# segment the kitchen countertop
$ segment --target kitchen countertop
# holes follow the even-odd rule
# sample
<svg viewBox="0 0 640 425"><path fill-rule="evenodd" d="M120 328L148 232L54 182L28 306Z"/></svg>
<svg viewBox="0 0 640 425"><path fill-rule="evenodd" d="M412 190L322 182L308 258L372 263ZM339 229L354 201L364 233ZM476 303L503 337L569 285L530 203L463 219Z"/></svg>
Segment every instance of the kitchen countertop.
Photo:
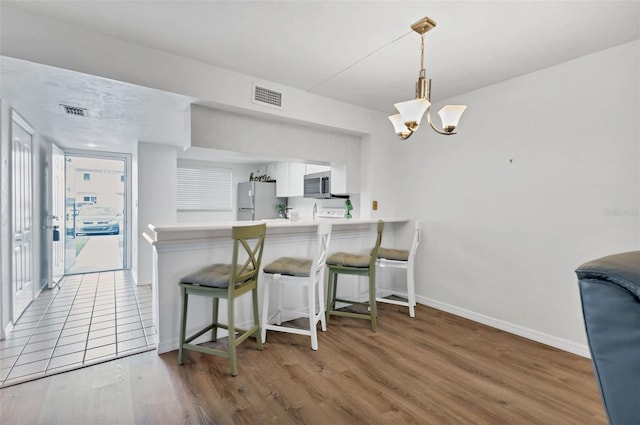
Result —
<svg viewBox="0 0 640 425"><path fill-rule="evenodd" d="M320 223L329 222L341 228L364 227L376 223L380 220L390 223L405 223L411 220L407 218L393 218L349 219L321 218L319 219L303 219L296 221L285 219L269 219L253 221L238 221L203 223L184 223L164 225L149 224L148 227L151 231L151 235L145 234L145 238L153 245L161 243L173 243L188 240L198 240L222 237L229 238L232 226L245 226L266 223L267 227L267 234L305 233Z"/></svg>

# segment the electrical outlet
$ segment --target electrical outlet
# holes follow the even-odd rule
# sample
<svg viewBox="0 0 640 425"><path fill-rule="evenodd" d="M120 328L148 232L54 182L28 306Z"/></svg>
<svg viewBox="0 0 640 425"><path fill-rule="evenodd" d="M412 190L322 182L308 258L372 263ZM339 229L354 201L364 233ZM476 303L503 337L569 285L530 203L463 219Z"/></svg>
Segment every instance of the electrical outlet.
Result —
<svg viewBox="0 0 640 425"><path fill-rule="evenodd" d="M377 200L373 200L372 205L372 209L375 211L379 210L378 209L378 202Z"/></svg>

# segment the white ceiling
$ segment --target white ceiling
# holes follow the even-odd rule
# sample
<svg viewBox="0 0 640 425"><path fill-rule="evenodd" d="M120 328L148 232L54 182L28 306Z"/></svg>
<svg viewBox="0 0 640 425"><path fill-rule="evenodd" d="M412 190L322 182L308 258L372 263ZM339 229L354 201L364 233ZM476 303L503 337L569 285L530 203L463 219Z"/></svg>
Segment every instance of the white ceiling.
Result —
<svg viewBox="0 0 640 425"><path fill-rule="evenodd" d="M194 99L179 95L67 70L2 56L0 64L2 83L1 97L11 100L13 107L22 114L37 131L49 139L66 148L85 149L89 148L101 151L130 152L135 140L174 145L178 141L183 141L183 146L188 142L189 108ZM61 104L86 108L89 116L83 117L66 114Z"/></svg>
<svg viewBox="0 0 640 425"><path fill-rule="evenodd" d="M425 15L437 21L437 27L426 35L425 62L428 77L433 78L432 99L437 101L576 58L600 50L640 38L640 1L306 1L16 1L2 1L0 6L18 8L118 38L371 109L393 113L393 103L412 98L419 67L420 36L410 30L410 25ZM71 137L59 128L57 104L65 102L64 93L73 92L74 101L86 104L107 120L113 119L126 137L136 137L140 140L156 140L159 134L179 131L180 118L171 118L174 111L179 115L195 100L89 76L52 69L40 70L40 65L3 60L1 64L3 88L30 81L26 96L50 118L37 120L47 128L38 128L52 137ZM104 135L84 127L69 125L68 132L78 131L82 139L105 139ZM157 134L148 134L155 116Z"/></svg>

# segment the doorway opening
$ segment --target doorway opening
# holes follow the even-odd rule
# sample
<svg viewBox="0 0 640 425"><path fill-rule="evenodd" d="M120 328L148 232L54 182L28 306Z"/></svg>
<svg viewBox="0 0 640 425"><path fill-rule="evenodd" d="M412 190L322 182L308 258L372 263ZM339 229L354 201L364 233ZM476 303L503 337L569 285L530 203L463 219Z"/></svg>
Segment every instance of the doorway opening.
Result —
<svg viewBox="0 0 640 425"><path fill-rule="evenodd" d="M125 223L127 222L127 162L126 158L107 155L101 157L66 153L65 158L65 275L127 269L127 231Z"/></svg>

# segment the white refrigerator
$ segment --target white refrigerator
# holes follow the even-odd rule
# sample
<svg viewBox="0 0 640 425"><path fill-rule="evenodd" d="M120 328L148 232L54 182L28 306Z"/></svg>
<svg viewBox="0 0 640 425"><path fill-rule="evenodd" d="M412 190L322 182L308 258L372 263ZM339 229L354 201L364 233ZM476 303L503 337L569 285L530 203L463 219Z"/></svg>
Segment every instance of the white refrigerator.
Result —
<svg viewBox="0 0 640 425"><path fill-rule="evenodd" d="M276 208L278 204L286 204L286 198L280 198L276 197L276 182L261 182L251 181L238 183L238 220L258 220L263 219L278 218L279 214Z"/></svg>

